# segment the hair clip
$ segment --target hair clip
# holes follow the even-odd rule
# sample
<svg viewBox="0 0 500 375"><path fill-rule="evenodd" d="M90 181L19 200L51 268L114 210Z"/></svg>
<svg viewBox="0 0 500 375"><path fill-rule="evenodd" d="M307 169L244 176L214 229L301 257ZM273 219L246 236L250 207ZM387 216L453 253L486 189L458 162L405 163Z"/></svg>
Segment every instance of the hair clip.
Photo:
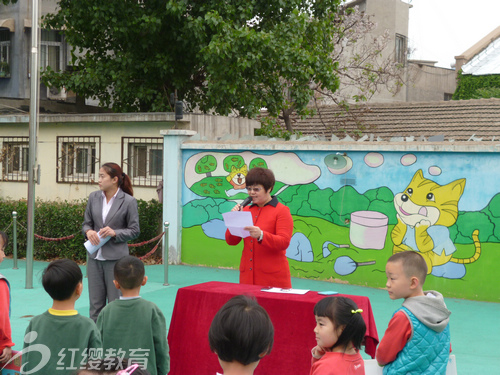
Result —
<svg viewBox="0 0 500 375"><path fill-rule="evenodd" d="M351 313L354 314L358 313L362 313L364 311L362 309L359 309L355 310L351 310Z"/></svg>
<svg viewBox="0 0 500 375"><path fill-rule="evenodd" d="M134 364L123 370L118 371L116 375L129 375L133 373L139 366L138 364Z"/></svg>

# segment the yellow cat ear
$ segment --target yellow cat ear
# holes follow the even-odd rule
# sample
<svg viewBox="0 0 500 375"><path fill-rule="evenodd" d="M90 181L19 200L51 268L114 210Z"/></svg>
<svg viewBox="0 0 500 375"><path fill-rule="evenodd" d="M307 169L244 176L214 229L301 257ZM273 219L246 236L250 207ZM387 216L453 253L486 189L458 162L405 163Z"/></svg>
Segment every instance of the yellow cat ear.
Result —
<svg viewBox="0 0 500 375"><path fill-rule="evenodd" d="M460 198L464 191L466 182L466 179L460 179L447 184L446 186L451 192L451 194L453 194L457 196L457 200Z"/></svg>
<svg viewBox="0 0 500 375"><path fill-rule="evenodd" d="M416 182L418 186L418 183L423 180L424 180L423 173L421 169L419 169L415 174L412 179L410 183L410 185L415 182Z"/></svg>
<svg viewBox="0 0 500 375"><path fill-rule="evenodd" d="M225 177L228 182L231 182L232 179L236 173L235 171L236 169L234 165L232 166L231 167L231 171L229 175Z"/></svg>

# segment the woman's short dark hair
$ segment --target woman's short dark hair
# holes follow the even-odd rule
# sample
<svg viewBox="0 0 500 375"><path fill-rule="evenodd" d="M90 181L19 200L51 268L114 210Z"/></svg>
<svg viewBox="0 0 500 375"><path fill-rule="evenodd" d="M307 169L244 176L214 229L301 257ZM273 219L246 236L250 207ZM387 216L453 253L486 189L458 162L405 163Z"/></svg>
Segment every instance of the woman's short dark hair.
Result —
<svg viewBox="0 0 500 375"><path fill-rule="evenodd" d="M140 286L144 278L145 272L145 268L143 262L139 259L131 255L120 258L115 264L114 269L114 278L122 288L129 290Z"/></svg>
<svg viewBox="0 0 500 375"><path fill-rule="evenodd" d="M133 192L132 183L130 177L122 171L122 168L117 164L112 162L108 162L101 166L111 178L118 177L118 186L126 193L133 196Z"/></svg>
<svg viewBox="0 0 500 375"><path fill-rule="evenodd" d="M260 360L262 356L270 353L272 348L274 337L274 327L265 309L258 304L255 300L247 296L240 295L232 298L217 312L211 324L209 331L209 341L210 349L217 354L220 359L226 362L231 362L236 361L246 366L246 365Z"/></svg>
<svg viewBox="0 0 500 375"><path fill-rule="evenodd" d="M314 308L314 314L319 317L326 317L333 323L335 327L344 327L342 332L337 341L331 349L338 347L343 347L347 348L351 341L356 349L360 350L366 331L366 325L362 316L355 302L350 299L345 297L338 296L336 297L328 297L324 298L317 303Z"/></svg>
<svg viewBox="0 0 500 375"><path fill-rule="evenodd" d="M62 301L69 299L73 294L78 284L82 282L83 276L80 268L74 260L66 259L59 259L51 262L44 270L42 276L42 284L45 290L53 300Z"/></svg>
<svg viewBox="0 0 500 375"><path fill-rule="evenodd" d="M270 169L255 167L250 170L246 176L245 182L247 187L259 184L263 186L266 191L267 191L273 188L275 184L275 180L274 173Z"/></svg>

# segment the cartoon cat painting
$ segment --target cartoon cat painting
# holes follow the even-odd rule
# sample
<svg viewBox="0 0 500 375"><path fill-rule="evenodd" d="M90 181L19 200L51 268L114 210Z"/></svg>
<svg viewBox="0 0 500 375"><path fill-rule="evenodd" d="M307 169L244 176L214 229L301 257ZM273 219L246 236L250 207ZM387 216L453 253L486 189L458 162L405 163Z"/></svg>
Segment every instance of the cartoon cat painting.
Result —
<svg viewBox="0 0 500 375"><path fill-rule="evenodd" d="M227 181L235 188L233 189L245 189L246 187L246 175L248 174L248 170L247 165L243 165L241 168L237 168L234 166L232 166L230 174L226 177Z"/></svg>
<svg viewBox="0 0 500 375"><path fill-rule="evenodd" d="M409 250L419 251L427 263L429 273L436 276L454 279L462 278L466 272L464 264L472 263L478 259L481 252L480 243L478 239L478 230L474 231L472 235L475 247L475 254L469 259L458 259L453 257L456 248L451 239L448 228L456 222L458 215L458 202L463 193L466 180L460 179L443 186L423 177L422 170L417 170L410 183L404 192L395 195L394 204L397 214L398 223L390 233L394 244L393 253Z"/></svg>

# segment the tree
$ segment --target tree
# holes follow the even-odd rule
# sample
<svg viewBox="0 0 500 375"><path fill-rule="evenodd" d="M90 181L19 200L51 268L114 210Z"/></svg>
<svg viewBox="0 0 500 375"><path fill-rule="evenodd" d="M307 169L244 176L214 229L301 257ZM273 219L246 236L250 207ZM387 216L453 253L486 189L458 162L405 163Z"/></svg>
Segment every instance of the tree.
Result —
<svg viewBox="0 0 500 375"><path fill-rule="evenodd" d="M486 88L478 88L473 96L473 99L480 99L484 98L485 99L496 98L500 98L500 87L490 87Z"/></svg>
<svg viewBox="0 0 500 375"><path fill-rule="evenodd" d="M333 35L335 47L331 59L338 62L336 70L340 80L340 88L333 92L323 89L318 83L314 88L320 95L322 99L326 98L341 106L346 102L366 102L378 91L385 89L394 94L398 93L406 79L406 73L405 62L396 62L394 56L393 41L387 29L380 33L376 33L377 24L372 20L373 16L366 14L356 6L351 8L347 8L338 13L335 22L339 25L336 29L337 33Z"/></svg>
<svg viewBox="0 0 500 375"><path fill-rule="evenodd" d="M216 158L212 155L206 155L197 162L195 166L195 172L198 174L206 174L207 177L211 177L212 175L211 173L216 170L217 166L217 162Z"/></svg>
<svg viewBox="0 0 500 375"><path fill-rule="evenodd" d="M288 116L293 111L302 116L310 112L308 105L314 94L310 86L314 83L332 92L338 88L337 63L332 60L335 40L331 38L337 27L334 21L340 0L238 0L231 1L213 0L198 1L176 0L123 0L119 1L97 0L59 0L59 11L44 18L45 27L64 30L67 42L74 47L71 56L71 71L55 72L49 68L41 76L47 86L64 87L82 96L98 99L103 106L111 106L116 112L133 111L170 111L169 94L176 90L190 110L198 110L226 115L234 113L240 116L255 117L264 106L274 116Z"/></svg>
<svg viewBox="0 0 500 375"><path fill-rule="evenodd" d="M268 168L266 161L262 158L255 158L251 160L249 167L249 169L251 169L255 167L264 168Z"/></svg>
<svg viewBox="0 0 500 375"><path fill-rule="evenodd" d="M6 5L13 4L17 3L18 0L0 0L0 4Z"/></svg>
<svg viewBox="0 0 500 375"><path fill-rule="evenodd" d="M404 63L395 62L392 40L388 30L376 33L377 24L373 21L372 16L366 14L357 6L341 9L336 15L334 22L336 26L331 37L334 48L329 57L330 61L334 61L334 71L339 80L339 86L335 91L323 85L319 80L309 86L315 93L311 104L329 135L333 132L340 133L346 123L354 123L357 127L356 133L360 133L366 128L362 121L362 114L370 108L362 105L371 99L375 93L386 90L393 94L397 94L405 82L408 84L414 80L414 72ZM270 134L283 135L283 130L292 131L291 120L284 117L266 120L263 126ZM335 127L324 122L322 116L324 105L338 105L337 119ZM355 106L357 111L350 111ZM296 113L297 118L302 114Z"/></svg>
<svg viewBox="0 0 500 375"><path fill-rule="evenodd" d="M230 173L235 169L240 169L245 166L245 162L242 156L240 155L230 155L226 157L225 157L223 161L224 169L226 172Z"/></svg>

